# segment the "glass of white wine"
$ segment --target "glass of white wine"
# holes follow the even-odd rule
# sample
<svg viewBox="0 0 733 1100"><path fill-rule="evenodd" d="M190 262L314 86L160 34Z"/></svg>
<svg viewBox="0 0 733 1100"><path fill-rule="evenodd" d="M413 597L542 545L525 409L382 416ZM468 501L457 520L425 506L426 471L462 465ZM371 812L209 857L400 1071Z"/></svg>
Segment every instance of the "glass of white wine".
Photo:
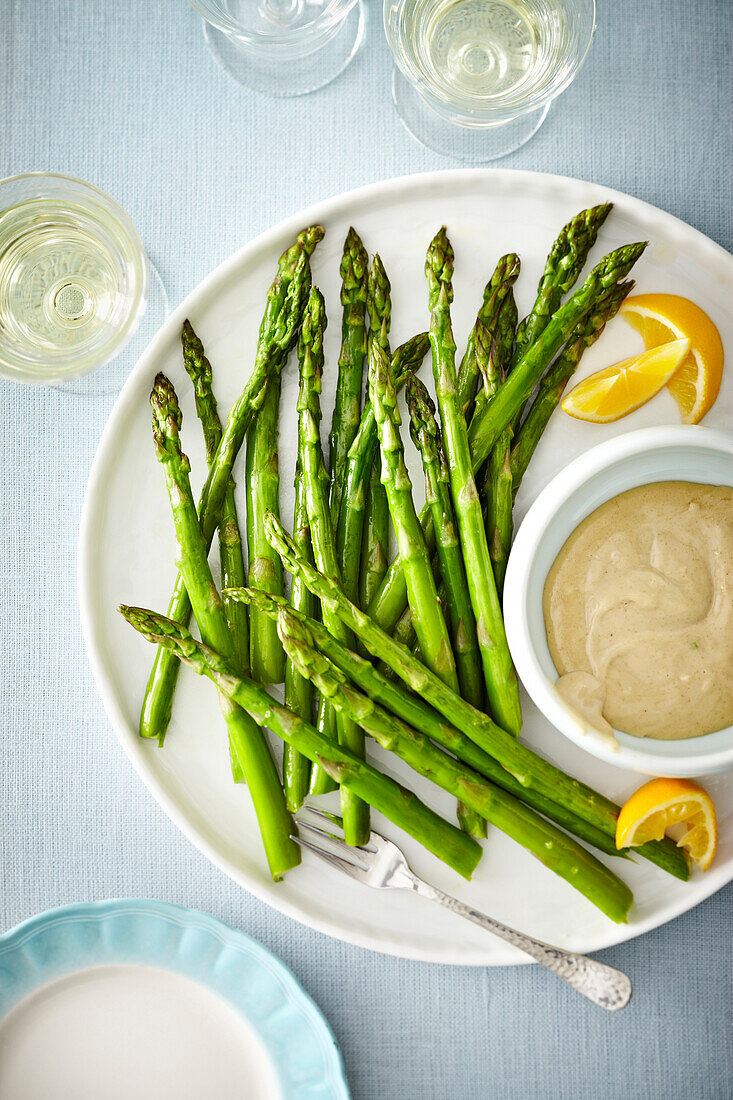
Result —
<svg viewBox="0 0 733 1100"><path fill-rule="evenodd" d="M325 86L342 71L354 56L363 38L364 16L362 0L189 0L204 20L204 34L213 57L225 72L240 83L258 92L278 96L298 96Z"/></svg>
<svg viewBox="0 0 733 1100"><path fill-rule="evenodd" d="M33 173L0 180L0 375L19 381L49 384L77 378L105 364L115 357L137 329L146 307L149 275L147 258L140 238L128 216L109 196L92 185L64 175Z"/></svg>
<svg viewBox="0 0 733 1100"><path fill-rule="evenodd" d="M551 101L568 87L588 54L595 29L595 0L384 0L384 27L394 59L393 98L404 125L422 144L448 157L464 162L485 163L514 151L532 137L546 117Z"/></svg>

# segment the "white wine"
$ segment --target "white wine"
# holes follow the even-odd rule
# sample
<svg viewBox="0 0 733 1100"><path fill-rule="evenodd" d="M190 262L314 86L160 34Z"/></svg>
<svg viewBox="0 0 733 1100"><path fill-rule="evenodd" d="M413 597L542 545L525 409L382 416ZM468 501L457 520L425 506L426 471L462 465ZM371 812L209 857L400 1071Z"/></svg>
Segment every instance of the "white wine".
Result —
<svg viewBox="0 0 733 1100"><path fill-rule="evenodd" d="M78 193L75 188L53 187L49 193L22 198L0 210L0 369L11 376L30 374L42 381L77 375L108 360L120 347L121 338L130 335L144 307L147 265L139 238L121 210L99 191L82 184ZM19 181L9 180L0 187L0 198L5 188ZM34 190L40 190L39 177L25 177L34 180Z"/></svg>
<svg viewBox="0 0 733 1100"><path fill-rule="evenodd" d="M406 74L415 78L435 97L466 110L487 108L500 109L505 104L517 113L525 100L534 98L557 74L571 50L573 35L572 6L558 0L398 0L390 6L389 0L384 10L396 61Z"/></svg>

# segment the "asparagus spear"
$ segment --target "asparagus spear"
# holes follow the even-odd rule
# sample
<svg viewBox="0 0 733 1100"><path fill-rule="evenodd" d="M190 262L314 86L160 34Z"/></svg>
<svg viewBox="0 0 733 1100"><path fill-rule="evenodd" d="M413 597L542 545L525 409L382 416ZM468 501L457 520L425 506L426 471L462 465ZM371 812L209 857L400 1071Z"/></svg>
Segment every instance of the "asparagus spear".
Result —
<svg viewBox="0 0 733 1100"><path fill-rule="evenodd" d="M263 521L266 511L272 511L279 515L279 484L278 437L281 379L279 373L267 381L265 397L258 415L247 436L245 460L245 477L247 508L247 530L249 561L249 582L251 586L278 594L283 592L282 562L264 537ZM250 664L252 678L263 683L281 683L285 674L285 655L271 620L254 612L250 618Z"/></svg>
<svg viewBox="0 0 733 1100"><path fill-rule="evenodd" d="M364 361L366 356L366 309L368 257L362 241L354 229L350 227L345 241L341 263L342 342L338 365L338 377L330 436L330 503L333 528L337 528L343 490L347 455L360 421Z"/></svg>
<svg viewBox="0 0 733 1100"><path fill-rule="evenodd" d="M543 796L533 787L524 785L455 726L451 724L421 698L387 676L367 660L338 643L319 622L290 608L290 615L308 628L318 649L323 653L372 699L451 752L462 762L605 854L627 858L627 850L617 850L614 836L603 832L569 810L563 802L555 802ZM255 606L276 620L286 601L255 590L240 589L229 592L231 598ZM668 869L673 873L687 865L673 847L673 858ZM654 846L643 845L633 850L639 854L655 853Z"/></svg>
<svg viewBox="0 0 733 1100"><path fill-rule="evenodd" d="M181 336L184 366L193 384L196 409L202 426L207 462L212 462L222 434L222 427L212 386L212 369L201 342L187 318L183 323ZM235 496L235 481L230 477L226 490L219 533L220 562L223 588L238 587L244 584L246 576ZM244 673L249 673L249 635L246 609L234 602L226 601L225 608L234 646L237 666ZM165 731L161 731L161 742Z"/></svg>
<svg viewBox="0 0 733 1100"><path fill-rule="evenodd" d="M390 381L388 360L382 348L372 340L369 351L369 391L376 418L380 445L382 475L396 537L414 623L424 662L447 684L458 691L458 679L448 631L440 608L429 556L412 498L411 483L404 461L404 451L399 429L401 421L394 388Z"/></svg>
<svg viewBox="0 0 733 1100"><path fill-rule="evenodd" d="M447 606L451 627L451 637L461 695L474 706L480 708L483 702L483 687L482 668L476 633L476 629L450 494L450 476L442 445L442 437L435 418L435 407L425 386L415 375L411 373L406 384L407 401L411 419L410 429L413 440L421 455L426 483L426 498L432 516L442 577L447 593Z"/></svg>
<svg viewBox="0 0 733 1100"><path fill-rule="evenodd" d="M235 460L245 435L264 398L267 379L280 370L296 338L301 315L310 285L309 257L324 234L322 226L310 226L299 235L294 245L285 251L279 259L277 276L268 291L266 305L260 329L254 367L242 393L230 413L199 502L199 519L206 547L210 547L214 532L219 525L224 500ZM140 736L162 740L170 718L179 665L164 649L157 652L145 692L139 723ZM168 616L183 623L189 622L191 607L183 581L179 574L168 607Z"/></svg>
<svg viewBox="0 0 733 1100"><path fill-rule="evenodd" d="M316 288L312 288L304 315L298 345L300 387L297 404L299 423L299 458L314 557L319 569L339 583L341 578L334 542L328 499L328 479L322 454L319 429L321 414L320 404L321 376L323 364L323 336L326 324L325 305L322 295ZM346 788L342 788L341 801L345 835L349 844L365 844L369 834L369 806ZM338 716L336 724L339 743L359 757L364 755L364 734L349 718ZM352 634L327 607L321 607L327 628L348 646Z"/></svg>
<svg viewBox="0 0 733 1100"><path fill-rule="evenodd" d="M466 421L470 421L475 397L482 373L480 359L481 354L479 345L484 330L492 331L496 325L505 300L510 293L520 271L520 261L518 256L512 253L501 257L491 278L485 287L482 304L478 312L475 325L470 335L465 353L458 372L458 396Z"/></svg>
<svg viewBox="0 0 733 1100"><path fill-rule="evenodd" d="M628 886L580 845L518 800L436 746L427 738L350 685L345 675L326 657L318 652L306 627L282 608L277 622L283 644L304 675L310 677L322 693L327 694L339 711L350 716L383 747L399 756L416 771L456 797L472 811L500 829L530 852L542 863L572 885L615 922L625 923L634 898Z"/></svg>
<svg viewBox="0 0 733 1100"><path fill-rule="evenodd" d="M453 252L443 227L435 237L428 250L425 269L429 287L431 316L430 332L436 393L450 475L451 489L466 569L469 592L475 618L488 700L493 715L503 728L517 736L521 727L521 712L517 679L511 661L491 565L481 507L472 471L467 428L457 396L455 366L455 348L450 319L452 288Z"/></svg>
<svg viewBox="0 0 733 1100"><path fill-rule="evenodd" d="M382 581L388 565L389 533L391 522L387 498L381 480L381 458L375 454L371 469L367 492L360 566L358 603L363 608L367 607Z"/></svg>
<svg viewBox="0 0 733 1100"><path fill-rule="evenodd" d="M187 630L171 620L146 609L122 606L119 611L131 625L152 642L165 646L168 651L198 674L207 676L217 687L220 693L245 710L257 724L270 729L293 748L324 768L346 789L372 806L464 877L469 880L481 856L481 848L475 841L433 812L411 792L375 769L346 749L326 740L309 724L272 698L264 687L237 675L226 660L217 652L193 638Z"/></svg>
<svg viewBox="0 0 733 1100"><path fill-rule="evenodd" d="M515 361L519 361L526 350L543 332L550 318L557 309L564 294L570 290L577 280L600 230L612 208L613 203L605 203L582 211L564 226L553 245L547 259L544 271L539 283L535 302L530 313L521 323L518 330Z"/></svg>
<svg viewBox="0 0 733 1100"><path fill-rule="evenodd" d="M150 398L153 414L153 432L157 457L163 469L171 505L178 548L178 566L191 602L202 637L220 650L229 662L236 662L235 652L222 601L216 588L207 560L207 547L201 531L189 479L189 463L180 446L181 413L173 386L164 375L158 374ZM277 882L288 869L300 863L299 849L291 838L293 822L286 808L282 789L266 740L249 715L226 697L222 697L221 708L228 726L230 741L251 793L271 874Z"/></svg>
<svg viewBox="0 0 733 1100"><path fill-rule="evenodd" d="M388 664L406 685L506 769L525 790L532 790L572 812L614 839L619 806L549 763L496 724L489 716L477 710L449 688L406 649L381 630L370 617L348 601L338 585L307 562L274 516L267 516L266 523L268 537L292 574L299 572L310 590L316 596L357 635L372 655ZM672 842L652 842L643 854L683 880L690 874L684 857Z"/></svg>
<svg viewBox="0 0 733 1100"><path fill-rule="evenodd" d="M557 352L570 336L576 325L596 303L600 295L625 277L644 250L648 242L637 242L617 249L605 256L590 274L583 285L554 313L538 339L531 343L513 367L511 373L492 401L478 416L475 412L469 427L469 441L474 472L478 470L486 460L502 431L521 410L537 383Z"/></svg>
<svg viewBox="0 0 733 1100"><path fill-rule="evenodd" d="M513 531L512 509L513 499L510 464L510 451L514 435L514 422L506 426L491 451L485 470L484 503L489 551L498 595L501 598ZM499 318L491 358L494 364L493 393L505 381L510 365L517 319L517 310L512 294L506 299ZM488 393L488 383L481 395Z"/></svg>
<svg viewBox="0 0 733 1100"><path fill-rule="evenodd" d="M369 480L366 489L363 531L359 575L359 602L361 607L367 607L374 592L378 589L387 567L389 544L390 516L386 493L382 481L381 456L376 452L371 465ZM377 341L386 353L390 354L389 331L391 312L390 283L382 264L381 258L376 254L369 275L367 306L370 320L369 342Z"/></svg>
<svg viewBox="0 0 733 1100"><path fill-rule="evenodd" d="M368 482L378 447L376 423L371 403L367 403L363 410L358 430L347 457L343 496L336 536L337 553L341 562L351 562L351 567L343 580L345 589L353 599L357 599L358 567L353 569L353 559L360 557L363 536L364 512ZM391 361L391 371L395 384L398 389L404 384L407 370L419 367L429 347L428 333L420 333L396 349Z"/></svg>
<svg viewBox="0 0 733 1100"><path fill-rule="evenodd" d="M288 810L294 813L302 804L308 792L311 775L311 761L286 741L283 746L283 786ZM310 681L301 676L291 660L287 658L285 672L285 705L300 718L308 723L312 722L313 696L313 687ZM303 554L312 562L312 550L306 505L299 464L296 460L294 513L293 522L293 538ZM315 601L299 574L292 578L290 602L293 608L312 618L315 608Z"/></svg>
<svg viewBox="0 0 733 1100"><path fill-rule="evenodd" d="M600 297L588 316L578 323L563 351L541 381L536 395L512 448L510 461L514 495L518 489L531 458L553 412L559 403L569 380L575 372L585 350L593 344L601 334L607 322L614 317L623 301L631 292L635 284L630 280L612 286Z"/></svg>

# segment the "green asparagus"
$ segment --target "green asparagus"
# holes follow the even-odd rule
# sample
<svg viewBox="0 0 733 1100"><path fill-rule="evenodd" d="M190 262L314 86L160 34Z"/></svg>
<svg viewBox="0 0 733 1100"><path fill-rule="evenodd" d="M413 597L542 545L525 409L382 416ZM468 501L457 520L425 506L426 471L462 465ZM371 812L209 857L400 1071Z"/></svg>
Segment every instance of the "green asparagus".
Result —
<svg viewBox="0 0 733 1100"><path fill-rule="evenodd" d="M308 793L311 775L311 761L286 742L283 746L283 784L288 811L294 813L302 804ZM285 705L300 718L308 723L312 722L313 698L313 687L310 681L301 676L289 658L285 670ZM299 465L296 459L293 529L293 538L304 555L312 561L312 550L306 505ZM290 602L293 608L312 618L315 608L315 601L300 576L296 575L292 579Z"/></svg>
<svg viewBox="0 0 733 1100"><path fill-rule="evenodd" d="M521 713L518 684L509 652L500 605L493 576L481 507L472 470L466 423L457 396L455 365L455 344L451 328L450 311L452 288L453 252L443 227L435 237L428 250L425 268L429 289L431 315L430 334L433 357L433 371L447 460L450 472L451 490L466 570L469 591L475 619L489 706L498 724L516 736L521 728Z"/></svg>
<svg viewBox="0 0 733 1100"><path fill-rule="evenodd" d="M481 848L475 841L433 812L411 792L369 765L349 751L326 740L309 724L272 698L264 687L237 675L221 655L206 645L195 640L186 629L169 619L141 608L122 606L119 611L131 625L152 642L165 646L171 654L191 667L194 672L208 677L227 698L246 711L257 724L269 729L299 752L326 769L345 788L371 805L463 877L470 878L481 856Z"/></svg>
<svg viewBox="0 0 733 1100"><path fill-rule="evenodd" d="M371 663L336 641L319 622L290 608L291 615L308 628L318 648L371 698L441 745L470 767L605 854L627 859L627 851L616 849L615 836L602 831L568 809L563 802L555 802L539 793L534 787L524 785L462 732L443 718L436 710L417 695L388 677ZM286 601L255 590L241 589L230 591L231 598L255 606L276 620L282 608L287 606ZM669 868L673 874L676 867L685 867L684 859L680 860L673 848L674 855ZM632 851L642 855L655 851L654 846L642 845Z"/></svg>
<svg viewBox="0 0 733 1100"><path fill-rule="evenodd" d="M328 499L328 480L321 448L319 427L321 415L320 398L323 361L323 337L326 324L325 304L322 295L316 288L312 288L304 315L298 345L300 384L297 406L299 425L299 459L314 556L318 568L339 583L341 579L334 543ZM342 788L341 800L345 834L351 844L364 844L369 835L369 813L367 804L354 796L348 788ZM347 718L339 716L336 722L339 743L361 758L364 753L364 733ZM351 634L328 608L322 607L323 618L328 628L347 645L351 642Z"/></svg>
<svg viewBox="0 0 733 1100"><path fill-rule="evenodd" d="M308 629L282 607L278 620L280 636L288 654L304 676L308 676L322 693L327 695L340 713L348 715L384 748L396 754L416 771L456 797L469 809L500 829L530 852L542 863L572 885L615 922L625 923L633 900L632 892L618 877L576 842L511 795L449 755L430 740L351 685L344 674L326 657L318 652Z"/></svg>
<svg viewBox="0 0 733 1100"><path fill-rule="evenodd" d="M544 271L539 283L536 298L530 313L518 327L515 362L519 361L528 347L541 335L565 294L574 286L586 261L588 255L596 240L599 231L612 209L612 203L605 203L582 211L564 226L550 250Z"/></svg>
<svg viewBox="0 0 733 1100"><path fill-rule="evenodd" d="M278 273L269 290L260 329L253 371L242 393L230 412L199 501L198 513L205 544L208 550L221 518L223 504L235 461L245 435L264 399L266 383L269 377L280 370L295 340L311 282L309 257L324 234L322 226L311 226L302 232L293 246L283 253L278 263ZM163 649L157 652L145 692L139 723L139 736L162 739L169 724L179 664ZM182 578L178 576L168 608L169 617L186 624L192 611Z"/></svg>
<svg viewBox="0 0 733 1100"><path fill-rule="evenodd" d="M433 521L442 578L447 591L447 607L451 628L451 637L461 695L475 707L481 708L483 701L483 683L481 659L476 634L476 626L469 595L464 564L459 543L450 493L450 475L443 450L441 433L435 418L435 407L425 386L414 374L410 374L406 386L407 401L411 419L410 428L413 440L421 455L425 475L426 497Z"/></svg>
<svg viewBox="0 0 733 1100"><path fill-rule="evenodd" d="M281 381L279 374L270 378L266 386L265 399L246 439L245 456L245 478L247 509L247 530L250 585L278 594L283 592L282 564L264 536L263 516L268 510L279 514L279 482L278 439ZM250 619L250 665L252 678L263 683L281 683L285 673L285 655L271 621L255 612Z"/></svg>
<svg viewBox="0 0 733 1100"><path fill-rule="evenodd" d="M617 312L621 304L635 286L633 279L612 286L605 294L600 297L589 315L579 322L561 354L542 379L534 399L512 448L510 461L514 495L516 493L532 456L553 412L559 403L569 380L575 372L585 350L593 344L601 334L605 325Z"/></svg>
<svg viewBox="0 0 733 1100"><path fill-rule="evenodd" d="M178 549L178 567L184 582L202 638L216 647L231 664L237 660L221 597L216 588L207 560L208 549L201 531L189 479L189 463L180 446L181 413L173 386L164 375L158 374L150 398L153 411L153 432L157 458L163 469L171 505ZM290 837L294 825L286 808L282 788L265 738L246 712L237 706L227 697L222 697L221 708L228 726L230 741L251 793L271 874L277 882L288 869L300 863L299 850Z"/></svg>
<svg viewBox="0 0 733 1100"><path fill-rule="evenodd" d="M407 686L506 769L525 790L531 789L560 805L614 839L619 806L580 782L570 777L528 748L496 724L489 716L478 711L449 688L406 649L381 630L366 613L350 603L336 583L309 564L274 516L267 516L266 523L268 537L291 573L300 573L311 592L361 640L373 656L386 662ZM684 857L672 842L652 842L643 855L685 880L689 873Z"/></svg>
<svg viewBox="0 0 733 1100"><path fill-rule="evenodd" d="M405 464L400 429L401 418L397 406L396 393L389 376L389 362L385 353L376 341L371 341L369 351L369 391L376 418L380 445L382 478L386 491L415 628L425 664L453 689L458 690L456 667L448 632L439 603L429 556L414 506L411 483Z"/></svg>
<svg viewBox="0 0 733 1100"><path fill-rule="evenodd" d="M469 337L467 347L458 372L458 397L466 422L470 421L474 401L481 376L481 368L476 346L484 328L492 332L495 327L505 299L510 292L520 272L520 261L518 256L512 253L501 257L491 278L484 291L482 304L478 312L475 325Z"/></svg>
<svg viewBox="0 0 733 1100"><path fill-rule="evenodd" d="M184 366L193 384L196 407L203 431L207 461L211 465L221 438L222 428L212 384L212 369L201 342L187 318L183 323L181 336ZM245 583L246 574L236 505L234 480L230 477L225 496L219 533L220 564L223 588L238 587ZM242 672L249 673L249 635L246 609L234 602L225 602L225 608L234 646L237 666ZM161 733L161 742L164 735L164 729Z"/></svg>
<svg viewBox="0 0 733 1100"><path fill-rule="evenodd" d="M337 529L345 476L346 458L360 421L364 363L367 349L366 318L368 259L363 243L354 229L350 227L345 241L341 263L342 342L338 365L338 378L330 434L330 505L333 528Z"/></svg>
<svg viewBox="0 0 733 1100"><path fill-rule="evenodd" d="M351 564L343 578L344 586L354 600L358 595L358 562L361 556L366 498L370 476L378 446L376 423L371 403L367 403L363 410L358 430L347 457L343 497L336 534L336 543L339 560ZM419 367L429 348L428 333L420 333L396 349L391 361L391 373L398 390L404 383L407 371Z"/></svg>
<svg viewBox="0 0 733 1100"><path fill-rule="evenodd" d="M552 316L540 336L529 345L492 401L479 415L474 413L469 429L469 441L474 472L478 470L488 457L501 432L523 408L532 391L558 351L569 338L578 323L598 301L599 296L626 276L646 247L647 242L637 242L617 249L605 256L589 275L585 282Z"/></svg>

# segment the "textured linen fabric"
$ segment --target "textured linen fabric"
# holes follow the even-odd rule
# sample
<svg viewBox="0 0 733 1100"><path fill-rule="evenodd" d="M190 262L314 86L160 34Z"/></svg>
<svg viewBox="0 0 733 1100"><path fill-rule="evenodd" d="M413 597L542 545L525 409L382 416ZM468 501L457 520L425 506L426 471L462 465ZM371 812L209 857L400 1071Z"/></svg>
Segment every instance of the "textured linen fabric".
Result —
<svg viewBox="0 0 733 1100"><path fill-rule="evenodd" d="M605 1015L536 967L483 970L426 965L392 959L340 944L279 915L233 884L184 839L141 784L114 738L93 685L82 643L75 593L77 528L88 470L113 398L88 384L82 395L3 382L0 387L2 539L0 581L2 700L0 707L0 930L48 907L79 900L126 896L161 898L200 908L251 934L282 957L325 1013L340 1043L354 1096L363 1100L616 1100L725 1100L733 1090L731 1054L731 887L665 927L602 955L634 977L632 1005L618 1016ZM185 1L0 0L0 176L41 169L67 172L95 183L119 199L138 227L174 305L234 249L297 208L370 181L449 165L421 147L400 127L388 90L391 66L377 0L368 0L367 40L349 69L327 88L297 100L262 99L233 83L218 69L205 48L199 20ZM725 247L732 248L731 11L729 0L600 0L598 31L588 62L533 141L498 166L543 170L601 182L650 201L697 227Z"/></svg>

